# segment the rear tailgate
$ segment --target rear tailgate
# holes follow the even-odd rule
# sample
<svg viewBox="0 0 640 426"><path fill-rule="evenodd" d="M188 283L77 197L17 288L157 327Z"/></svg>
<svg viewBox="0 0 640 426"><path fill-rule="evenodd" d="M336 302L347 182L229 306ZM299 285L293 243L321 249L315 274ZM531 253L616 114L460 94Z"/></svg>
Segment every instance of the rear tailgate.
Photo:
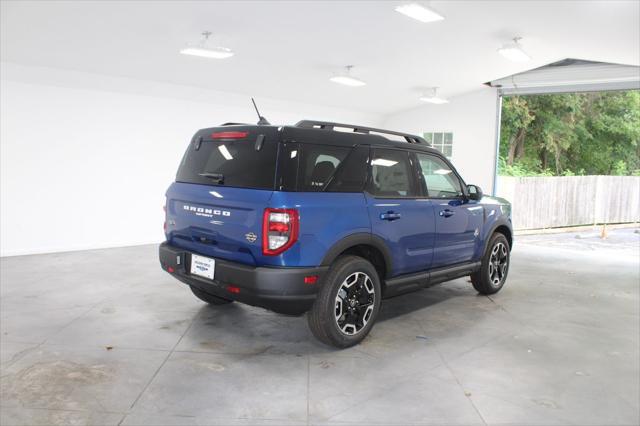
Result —
<svg viewBox="0 0 640 426"><path fill-rule="evenodd" d="M255 266L257 257L261 256L261 242L260 238L263 212L269 201L273 191L238 188L215 187L197 184L173 183L167 193L167 239L172 245L205 255Z"/></svg>
<svg viewBox="0 0 640 426"><path fill-rule="evenodd" d="M201 130L194 136L185 153L177 173L176 181L167 192L167 239L173 245L205 255L253 265L261 254L261 228L263 211L267 206L274 190L278 147L279 132L275 126L226 126Z"/></svg>

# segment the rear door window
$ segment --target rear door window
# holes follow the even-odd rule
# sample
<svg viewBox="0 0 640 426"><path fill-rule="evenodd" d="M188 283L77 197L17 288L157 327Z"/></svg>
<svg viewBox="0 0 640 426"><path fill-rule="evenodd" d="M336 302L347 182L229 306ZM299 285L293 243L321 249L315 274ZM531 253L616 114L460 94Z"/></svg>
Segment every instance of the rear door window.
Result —
<svg viewBox="0 0 640 426"><path fill-rule="evenodd" d="M418 195L417 186L412 172L413 168L407 151L375 148L372 153L371 166L371 179L369 187L369 192L375 196L382 197L395 198L414 197Z"/></svg>
<svg viewBox="0 0 640 426"><path fill-rule="evenodd" d="M202 140L194 139L186 151L177 173L176 181L181 182L258 189L274 189L278 143L274 140L265 140L261 148L256 150L255 140Z"/></svg>

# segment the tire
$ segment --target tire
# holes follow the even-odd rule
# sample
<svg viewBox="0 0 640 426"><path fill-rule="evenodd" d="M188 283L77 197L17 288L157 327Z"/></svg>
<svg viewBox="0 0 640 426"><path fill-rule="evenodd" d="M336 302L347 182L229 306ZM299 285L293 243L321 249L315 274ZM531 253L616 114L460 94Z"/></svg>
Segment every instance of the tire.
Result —
<svg viewBox="0 0 640 426"><path fill-rule="evenodd" d="M382 293L380 279L376 270L372 264L363 258L355 256L340 256L332 265L323 282L313 306L307 317L309 326L314 336L323 343L339 348L345 348L353 346L361 342L371 330L379 313Z"/></svg>
<svg viewBox="0 0 640 426"><path fill-rule="evenodd" d="M510 262L510 249L509 244L505 236L500 233L494 233L491 238L483 257L480 270L470 275L473 286L480 294L489 295L497 293L504 286L508 273Z"/></svg>
<svg viewBox="0 0 640 426"><path fill-rule="evenodd" d="M191 290L196 297L201 300L211 305L223 305L228 304L233 302L233 300L226 299L219 297L213 295L203 291L193 286L190 286Z"/></svg>

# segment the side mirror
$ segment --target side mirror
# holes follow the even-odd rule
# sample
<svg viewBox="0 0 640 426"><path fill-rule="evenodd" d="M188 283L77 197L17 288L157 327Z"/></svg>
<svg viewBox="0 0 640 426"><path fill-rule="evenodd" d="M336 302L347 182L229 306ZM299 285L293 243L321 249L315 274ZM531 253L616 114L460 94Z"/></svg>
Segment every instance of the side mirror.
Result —
<svg viewBox="0 0 640 426"><path fill-rule="evenodd" d="M480 187L476 185L470 185L467 185L468 198L472 200L479 200L483 197L483 193Z"/></svg>

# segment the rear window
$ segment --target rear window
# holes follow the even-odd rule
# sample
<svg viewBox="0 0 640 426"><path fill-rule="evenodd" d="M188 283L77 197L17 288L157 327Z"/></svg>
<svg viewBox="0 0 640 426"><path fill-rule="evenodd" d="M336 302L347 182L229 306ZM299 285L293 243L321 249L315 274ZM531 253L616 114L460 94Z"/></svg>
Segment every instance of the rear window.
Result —
<svg viewBox="0 0 640 426"><path fill-rule="evenodd" d="M189 146L177 171L176 181L181 182L258 189L273 189L274 185L277 156L277 141L265 139L260 150L256 150L256 143L253 139L237 140L203 140L199 142L197 138Z"/></svg>

